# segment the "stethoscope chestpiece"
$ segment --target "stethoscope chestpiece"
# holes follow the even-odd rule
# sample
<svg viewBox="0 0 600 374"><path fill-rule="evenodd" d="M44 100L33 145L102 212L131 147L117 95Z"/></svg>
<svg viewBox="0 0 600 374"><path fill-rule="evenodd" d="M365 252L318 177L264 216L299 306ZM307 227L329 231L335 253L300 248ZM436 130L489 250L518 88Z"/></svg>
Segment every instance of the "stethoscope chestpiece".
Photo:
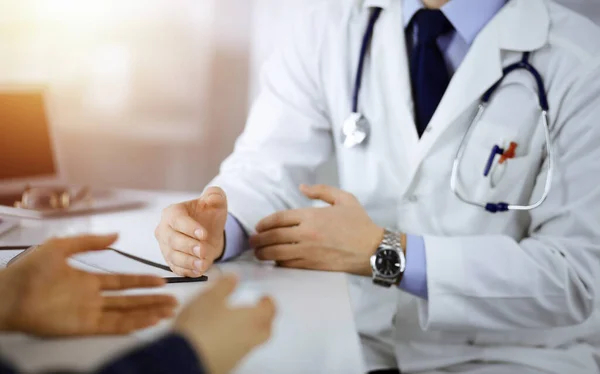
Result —
<svg viewBox="0 0 600 374"><path fill-rule="evenodd" d="M342 129L342 144L349 149L365 143L368 139L370 130L369 124L365 117L359 112L359 98L365 62L373 35L373 31L382 11L381 7L372 7L371 14L368 25L364 35L360 51L359 61L355 80L355 84L352 99L352 112L349 117L344 123Z"/></svg>
<svg viewBox="0 0 600 374"><path fill-rule="evenodd" d="M347 120L343 123L341 137L342 143L346 148L350 149L365 143L368 138L370 129L369 124L366 118L360 113L353 112L355 113L351 113Z"/></svg>

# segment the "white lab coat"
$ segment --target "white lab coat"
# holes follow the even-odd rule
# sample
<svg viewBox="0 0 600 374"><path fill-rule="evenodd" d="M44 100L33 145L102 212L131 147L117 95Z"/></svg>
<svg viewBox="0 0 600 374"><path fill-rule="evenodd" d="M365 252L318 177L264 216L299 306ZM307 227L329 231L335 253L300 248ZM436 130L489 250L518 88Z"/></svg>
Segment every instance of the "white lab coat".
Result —
<svg viewBox="0 0 600 374"><path fill-rule="evenodd" d="M429 300L425 301L396 289L386 290L371 285L370 279L352 279L357 326L362 338L369 370L397 365L405 372L431 372L452 366L457 373L466 362L473 373L599 373L600 321L598 306L600 287L600 31L592 22L548 0L511 0L478 35L447 91L424 136L419 140L415 128L400 0L338 0L317 7L297 26L294 35L264 67L262 92L251 112L246 129L238 141L234 154L223 163L221 174L210 184L222 186L228 195L230 210L251 233L258 221L276 211L310 205L298 190L298 184L315 182L315 170L334 154L339 168L341 188L356 195L375 222L382 226L425 237ZM551 194L543 206L532 212L491 213L461 203L449 190L452 161L482 94L501 77L503 67L521 58L522 51L533 51L531 61L544 78L550 105L551 133L557 158ZM481 201L524 203L537 200L543 190L547 161L543 151L544 139L532 78L523 71L510 75L473 132L460 171L460 190L468 197ZM351 96L362 37L367 23L369 5L385 8L377 25L366 67L360 103L362 111L373 127L368 146L345 150L340 143L340 128L350 111ZM493 185L481 175L493 144L517 141L517 158L509 160L504 173L495 173Z"/></svg>

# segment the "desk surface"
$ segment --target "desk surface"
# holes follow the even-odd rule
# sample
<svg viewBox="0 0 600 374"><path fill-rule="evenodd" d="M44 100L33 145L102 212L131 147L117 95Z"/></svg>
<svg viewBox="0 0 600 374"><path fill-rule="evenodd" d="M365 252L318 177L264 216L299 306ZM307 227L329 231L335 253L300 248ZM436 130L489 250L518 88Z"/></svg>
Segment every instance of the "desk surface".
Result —
<svg viewBox="0 0 600 374"><path fill-rule="evenodd" d="M280 269L248 258L216 266L208 273L209 278L221 272L238 274L240 281L240 288L233 297L240 302L253 300L264 294L269 294L275 298L278 308L278 314L272 340L254 352L241 364L236 373L364 373L364 368L349 299L346 277L341 274ZM41 242L51 236L62 236L83 233L102 233L119 232L121 236L115 247L124 251L155 261L164 263L158 247L153 236L154 229L159 220L162 208L172 203L190 199L196 197L192 195L126 191L149 202L144 209L93 216L64 218L45 221L22 220L20 227L0 237L0 246L11 245L27 245ZM40 340L19 335L0 335L0 352L25 370L30 371L66 368L84 370L92 368L127 349L161 335L168 329L170 321L127 337ZM205 284L170 284L165 290L175 295L183 303L205 288Z"/></svg>

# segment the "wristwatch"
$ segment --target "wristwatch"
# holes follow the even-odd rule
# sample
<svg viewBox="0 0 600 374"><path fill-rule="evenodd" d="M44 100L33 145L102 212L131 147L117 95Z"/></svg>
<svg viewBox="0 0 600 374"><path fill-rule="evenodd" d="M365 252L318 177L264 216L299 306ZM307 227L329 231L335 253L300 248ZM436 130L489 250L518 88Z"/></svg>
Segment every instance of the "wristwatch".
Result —
<svg viewBox="0 0 600 374"><path fill-rule="evenodd" d="M385 230L383 239L375 254L370 259L374 284L387 288L400 283L406 267L406 257L405 257L401 234Z"/></svg>

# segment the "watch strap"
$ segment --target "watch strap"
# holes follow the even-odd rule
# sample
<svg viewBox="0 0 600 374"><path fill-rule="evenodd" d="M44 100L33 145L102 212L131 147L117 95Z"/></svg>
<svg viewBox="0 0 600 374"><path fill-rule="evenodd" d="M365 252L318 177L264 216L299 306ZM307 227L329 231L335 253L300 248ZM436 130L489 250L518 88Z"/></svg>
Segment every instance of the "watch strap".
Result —
<svg viewBox="0 0 600 374"><path fill-rule="evenodd" d="M398 249L405 253L406 241L406 235L390 231L386 229L384 232L384 236L382 241L380 247L389 247L394 249Z"/></svg>
<svg viewBox="0 0 600 374"><path fill-rule="evenodd" d="M380 245L374 256L376 262L376 257L380 251L387 250L393 250L397 252L400 258L401 264L401 270L399 275L394 278L389 278L381 276L377 271L375 267L373 267L373 283L388 288L394 285L398 285L401 281L405 270L406 262L406 258L405 256L407 239L405 234L397 233L386 229L384 232L384 236Z"/></svg>
<svg viewBox="0 0 600 374"><path fill-rule="evenodd" d="M375 284L383 287L390 288L391 288L391 286L395 284L395 282L391 280L380 279L376 277L374 277L373 282Z"/></svg>

